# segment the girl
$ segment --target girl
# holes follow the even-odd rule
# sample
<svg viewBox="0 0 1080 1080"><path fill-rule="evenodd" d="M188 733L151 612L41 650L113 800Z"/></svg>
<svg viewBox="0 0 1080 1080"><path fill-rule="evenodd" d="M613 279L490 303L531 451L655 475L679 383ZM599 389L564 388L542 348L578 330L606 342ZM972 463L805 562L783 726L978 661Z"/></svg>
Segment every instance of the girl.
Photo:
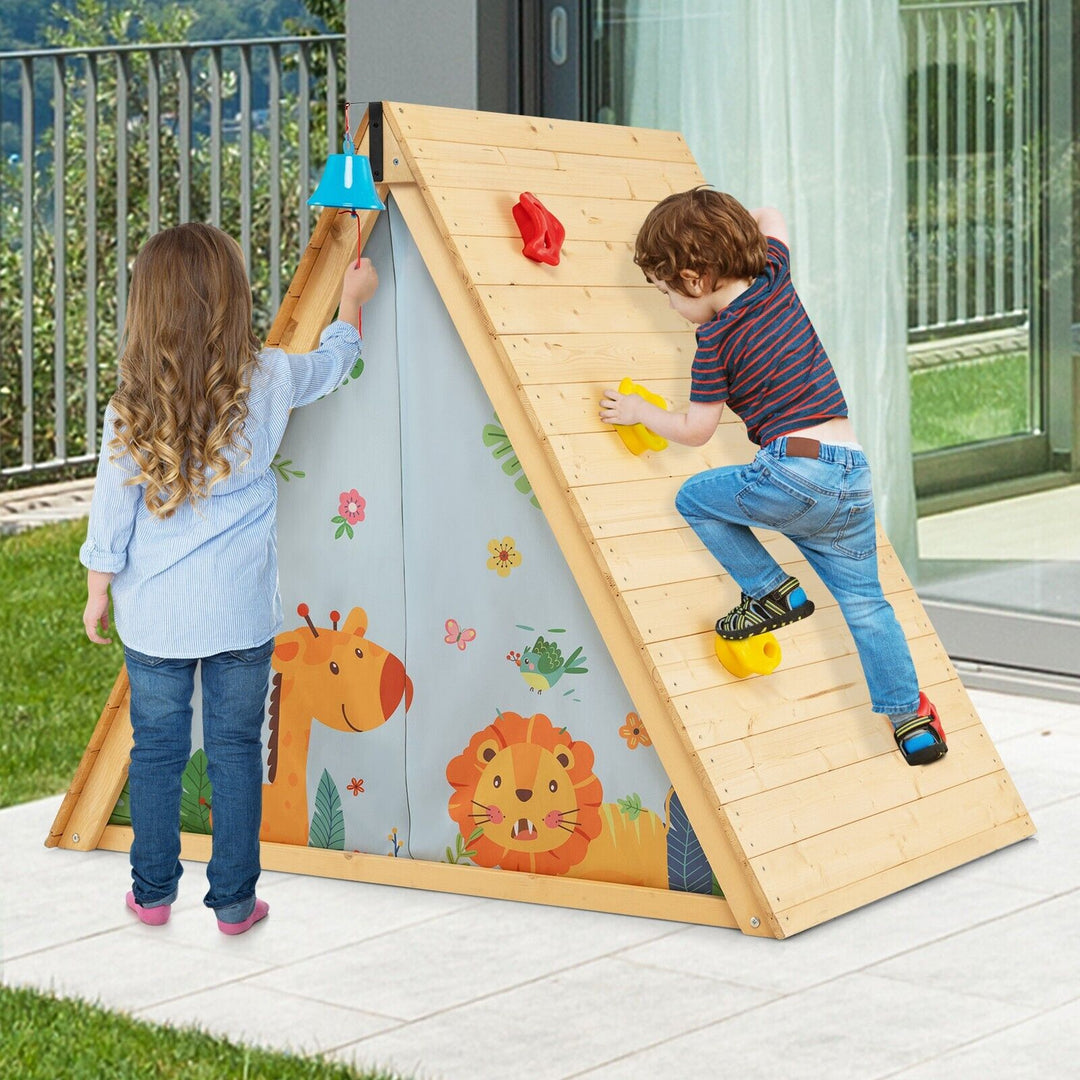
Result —
<svg viewBox="0 0 1080 1080"><path fill-rule="evenodd" d="M276 561L276 483L271 465L291 409L314 401L337 387L360 355L359 309L375 292L379 280L369 260L362 259L344 274L338 320L324 330L317 351L299 356L261 347L251 328L251 292L238 244L215 226L193 223L159 232L142 247L133 264L119 387L105 413L99 465L81 563L88 568L88 597L82 620L90 641L107 645L109 586L130 682L130 713L134 736L129 775L133 842L130 854L133 884L126 905L147 925L166 923L181 875L179 825L182 772L188 762L195 667L201 664L204 745L213 792L213 853L207 868L209 890L203 902L215 911L220 931L238 935L267 915L268 905L257 897L262 778L261 731L274 637L282 625Z"/></svg>

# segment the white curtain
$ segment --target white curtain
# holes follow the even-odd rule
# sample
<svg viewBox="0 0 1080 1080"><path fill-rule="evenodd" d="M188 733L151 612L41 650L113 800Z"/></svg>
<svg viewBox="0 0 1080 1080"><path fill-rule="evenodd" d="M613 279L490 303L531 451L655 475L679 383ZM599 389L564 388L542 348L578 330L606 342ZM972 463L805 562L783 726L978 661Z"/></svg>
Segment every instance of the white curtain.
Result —
<svg viewBox="0 0 1080 1080"><path fill-rule="evenodd" d="M709 182L750 206L771 205L781 209L789 224L794 282L838 372L857 433L873 465L879 518L904 564L913 572L916 550L906 353L904 75L900 18L896 3L868 0L626 0L625 33L626 108L622 123L681 130Z"/></svg>

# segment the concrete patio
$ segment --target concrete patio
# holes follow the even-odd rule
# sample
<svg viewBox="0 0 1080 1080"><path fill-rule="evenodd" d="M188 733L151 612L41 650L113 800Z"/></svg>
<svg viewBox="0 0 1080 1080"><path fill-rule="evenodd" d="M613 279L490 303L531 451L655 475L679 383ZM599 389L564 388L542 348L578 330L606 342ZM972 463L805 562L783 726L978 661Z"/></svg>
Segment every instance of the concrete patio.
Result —
<svg viewBox="0 0 1080 1080"><path fill-rule="evenodd" d="M165 928L144 928L122 906L128 871L124 855L46 850L42 844L60 800L58 796L0 811L0 957L3 983L44 988L173 1025L194 1025L252 1044L309 1052L425 1078L651 1078L739 1077L850 1080L992 1078L1055 1080L1076 1075L1080 1039L1080 706L974 691L973 698L1040 831L1031 839L785 941L748 939L734 931L280 874L265 874L259 891L271 903L271 918L240 938L224 938L203 906L204 868L190 863L171 922Z"/></svg>

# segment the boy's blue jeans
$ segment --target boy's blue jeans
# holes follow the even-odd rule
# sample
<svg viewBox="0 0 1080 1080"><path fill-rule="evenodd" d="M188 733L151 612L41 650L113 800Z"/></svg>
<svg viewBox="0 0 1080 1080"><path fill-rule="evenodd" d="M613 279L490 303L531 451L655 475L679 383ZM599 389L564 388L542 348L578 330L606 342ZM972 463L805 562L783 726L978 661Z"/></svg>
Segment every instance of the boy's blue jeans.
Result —
<svg viewBox="0 0 1080 1080"><path fill-rule="evenodd" d="M225 923L241 922L252 913L260 870L259 847L263 772L261 735L273 640L252 649L225 652L197 660L152 657L124 648L130 687L130 710L134 739L129 772L131 814L134 838L130 853L135 901L146 908L174 902L182 869L179 859L182 775L191 754L192 698L196 665L201 663L203 737L212 792L213 848L207 871L209 890L203 902Z"/></svg>
<svg viewBox="0 0 1080 1080"><path fill-rule="evenodd" d="M817 459L785 456L787 438L781 437L761 449L749 465L711 469L684 482L674 504L708 549L746 593L758 599L777 588L788 576L753 534L751 526L777 530L792 540L836 599L856 644L875 712L894 715L916 711L920 699L917 678L906 639L893 610L885 598L878 577L875 519L869 464L861 451L823 443Z"/></svg>

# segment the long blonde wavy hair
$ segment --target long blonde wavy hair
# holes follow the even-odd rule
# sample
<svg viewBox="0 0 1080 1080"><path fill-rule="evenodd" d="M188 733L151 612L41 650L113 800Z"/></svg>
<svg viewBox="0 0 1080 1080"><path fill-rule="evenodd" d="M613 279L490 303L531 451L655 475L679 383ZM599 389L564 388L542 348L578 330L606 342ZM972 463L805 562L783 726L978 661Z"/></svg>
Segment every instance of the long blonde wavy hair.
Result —
<svg viewBox="0 0 1080 1080"><path fill-rule="evenodd" d="M111 401L116 414L111 460L129 453L140 473L127 483L143 484L146 508L160 518L168 518L183 504L207 497L212 487L230 475L231 466L225 452L231 446L245 451L244 429L251 376L258 361L260 342L253 333L251 292L239 245L219 228L201 223L189 223L159 232L145 243L134 260L119 372L119 387Z"/></svg>

